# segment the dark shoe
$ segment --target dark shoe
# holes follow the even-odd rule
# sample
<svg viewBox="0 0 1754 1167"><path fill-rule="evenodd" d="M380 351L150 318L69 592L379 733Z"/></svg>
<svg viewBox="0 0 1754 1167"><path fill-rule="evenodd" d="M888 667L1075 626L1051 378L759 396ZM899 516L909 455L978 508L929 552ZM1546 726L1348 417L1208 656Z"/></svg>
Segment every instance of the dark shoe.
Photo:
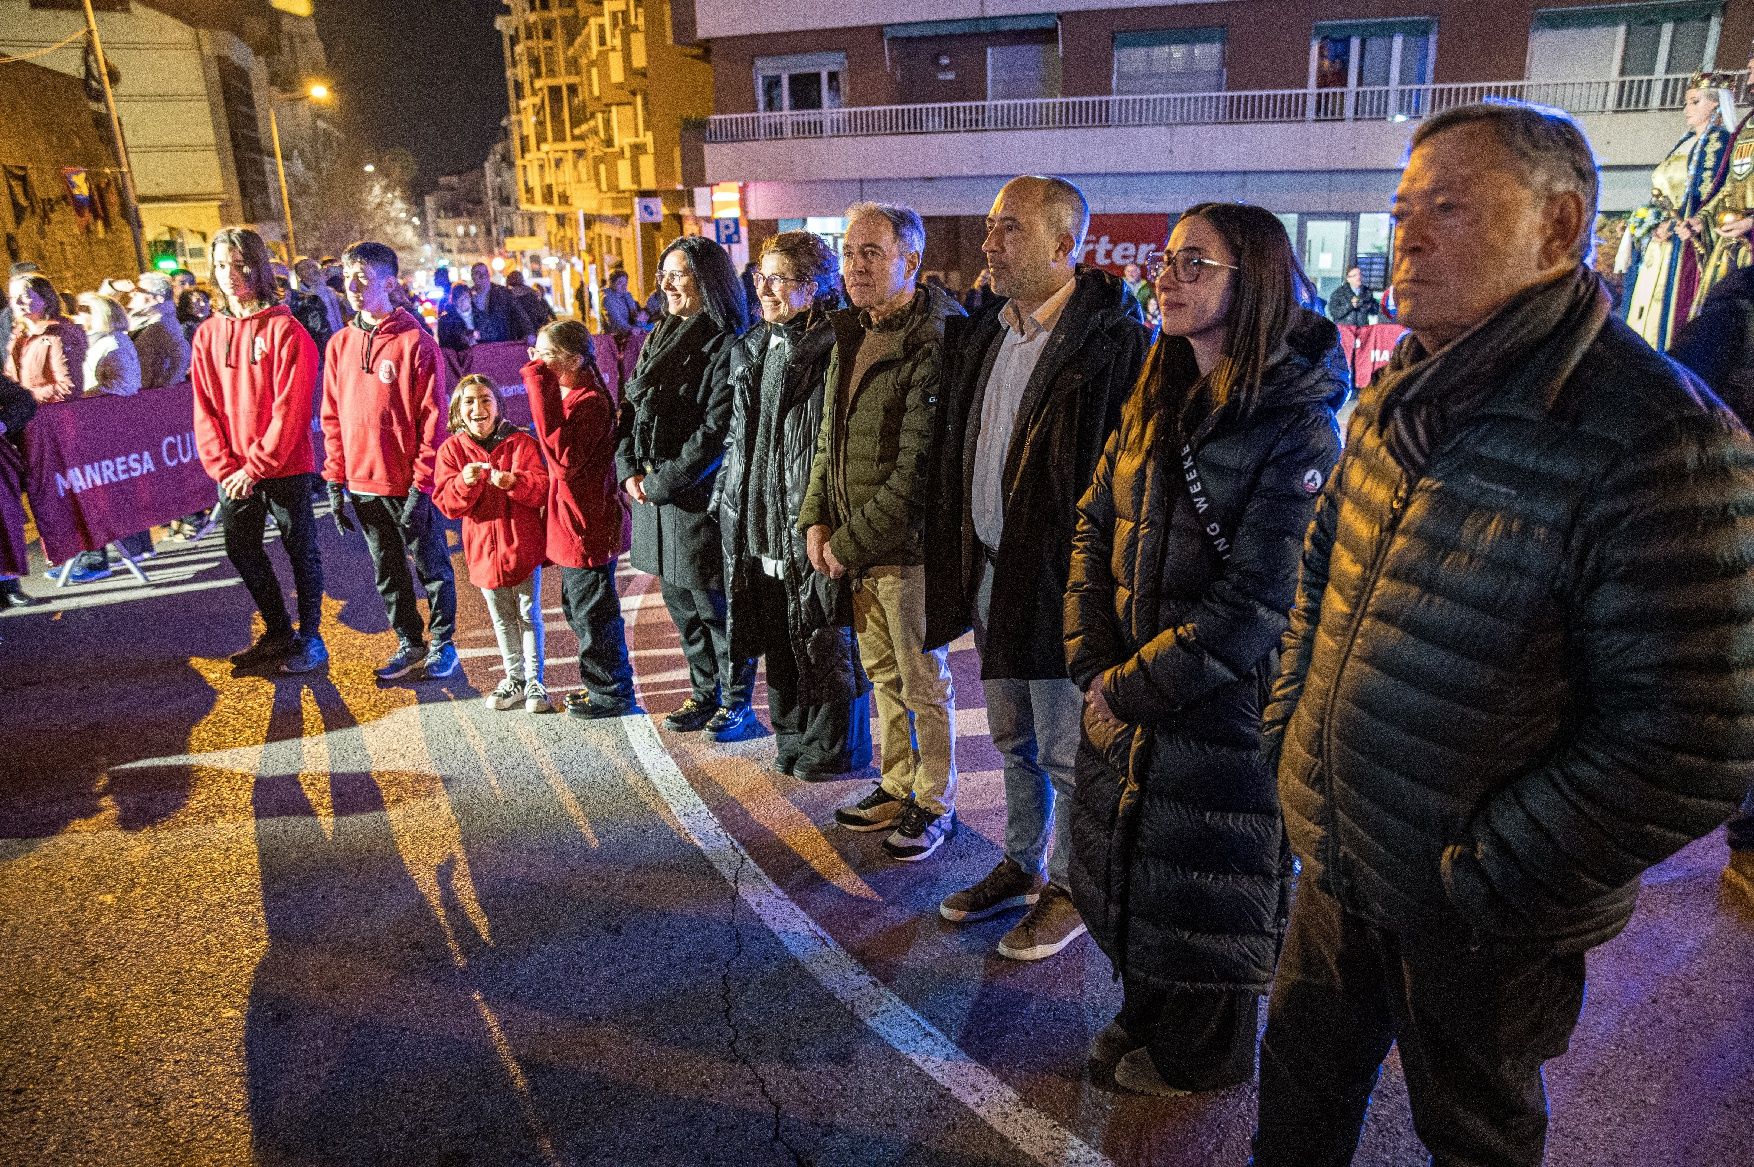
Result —
<svg viewBox="0 0 1754 1167"><path fill-rule="evenodd" d="M625 716L634 710L633 702L604 698L581 691L566 694L564 701L567 716L583 720L613 719Z"/></svg>
<svg viewBox="0 0 1754 1167"><path fill-rule="evenodd" d="M861 800L849 806L836 810L834 817L838 824L851 830L865 832L881 830L885 828L902 814L904 807L912 805L910 800L895 797L879 784Z"/></svg>
<svg viewBox="0 0 1754 1167"><path fill-rule="evenodd" d="M23 591L18 581L14 580L0 584L0 609L12 609L30 607L42 602L39 598L33 597Z"/></svg>
<svg viewBox="0 0 1754 1167"><path fill-rule="evenodd" d="M443 678L453 675L459 669L459 657L453 644L447 642L433 647L425 658L423 667L427 678Z"/></svg>
<svg viewBox="0 0 1754 1167"><path fill-rule="evenodd" d="M398 680L423 670L428 655L425 646L403 645L385 664L374 671L374 675L381 682L388 682Z"/></svg>
<svg viewBox="0 0 1754 1167"><path fill-rule="evenodd" d="M954 810L936 815L917 803L910 801L901 813L897 827L884 841L883 848L890 857L903 862L921 861L929 858L947 838L954 834L956 823Z"/></svg>
<svg viewBox="0 0 1754 1167"><path fill-rule="evenodd" d="M663 720L662 727L673 732L694 732L703 729L718 710L717 701L692 694L683 705Z"/></svg>
<svg viewBox="0 0 1754 1167"><path fill-rule="evenodd" d="M803 782L812 783L840 780L853 776L854 772L864 767L852 767L830 763L802 760L795 763L790 770L792 776Z"/></svg>
<svg viewBox="0 0 1754 1167"><path fill-rule="evenodd" d="M313 672L329 661L329 654L321 637L316 635L306 636L295 636L295 647L281 664L279 672L288 675L298 675Z"/></svg>
<svg viewBox="0 0 1754 1167"><path fill-rule="evenodd" d="M1113 1078L1118 1088L1134 1093L1164 1097L1178 1097L1190 1095L1191 1091L1170 1085L1160 1075L1147 1049L1139 1048L1121 1057L1114 1067Z"/></svg>
<svg viewBox="0 0 1754 1167"><path fill-rule="evenodd" d="M1094 1039L1089 1054L1089 1063L1094 1068L1111 1075L1119 1062L1130 1053L1143 1048L1143 1044L1128 1033L1117 1020L1109 1023Z"/></svg>
<svg viewBox="0 0 1754 1167"><path fill-rule="evenodd" d="M295 650L297 638L295 634L287 632L278 634L265 634L249 647L229 657L229 663L235 667L249 668L280 661Z"/></svg>
<svg viewBox="0 0 1754 1167"><path fill-rule="evenodd" d="M997 949L1000 955L1017 961L1036 961L1055 955L1087 932L1087 928L1066 890L1050 883L1042 890L1039 900L1026 916L1001 939Z"/></svg>
<svg viewBox="0 0 1754 1167"><path fill-rule="evenodd" d="M1042 875L1026 872L1009 857L1005 857L984 877L972 886L949 895L940 903L940 915L946 920L957 923L978 921L1014 908L1034 905L1040 897L1044 882Z"/></svg>
<svg viewBox="0 0 1754 1167"><path fill-rule="evenodd" d="M705 725L705 735L712 740L724 743L741 741L759 734L763 728L750 705L744 702L738 705L721 707Z"/></svg>

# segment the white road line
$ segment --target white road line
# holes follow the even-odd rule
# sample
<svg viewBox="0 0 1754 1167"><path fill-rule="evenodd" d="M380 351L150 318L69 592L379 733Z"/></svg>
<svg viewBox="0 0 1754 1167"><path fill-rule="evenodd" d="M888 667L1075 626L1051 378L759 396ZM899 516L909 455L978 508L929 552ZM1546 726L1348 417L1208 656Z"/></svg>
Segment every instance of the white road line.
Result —
<svg viewBox="0 0 1754 1167"><path fill-rule="evenodd" d="M648 717L628 717L621 721L647 778L693 842L757 916L826 990L883 1039L1036 1163L1058 1167L1112 1167L1111 1161L1046 1115L1026 1104L1017 1093L967 1054L867 970L774 883L705 805L664 747Z"/></svg>

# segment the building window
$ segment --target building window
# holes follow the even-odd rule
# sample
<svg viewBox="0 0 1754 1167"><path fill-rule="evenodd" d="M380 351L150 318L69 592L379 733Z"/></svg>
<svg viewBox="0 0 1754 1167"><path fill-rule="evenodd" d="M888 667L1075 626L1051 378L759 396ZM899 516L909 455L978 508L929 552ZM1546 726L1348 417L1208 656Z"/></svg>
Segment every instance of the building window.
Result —
<svg viewBox="0 0 1754 1167"><path fill-rule="evenodd" d="M1115 34L1113 50L1113 92L1117 95L1218 92L1225 89L1224 57L1225 31L1222 27L1121 33Z"/></svg>
<svg viewBox="0 0 1754 1167"><path fill-rule="evenodd" d="M251 77L246 70L227 57L219 57L216 62L228 132L242 205L243 218L250 222L260 222L275 218L275 206L270 197L267 171L268 161L262 147L257 107Z"/></svg>
<svg viewBox="0 0 1754 1167"><path fill-rule="evenodd" d="M1575 112L1591 112L1589 105L1597 109L1646 109L1678 105L1681 93L1677 85L1662 86L1643 78L1688 75L1705 68L1715 59L1721 26L1722 3L1691 1L1538 11L1532 21L1527 74L1529 81L1560 84L1630 78L1585 94L1554 89L1546 99L1533 90L1531 100L1561 100Z"/></svg>
<svg viewBox="0 0 1754 1167"><path fill-rule="evenodd" d="M988 100L1040 99L1060 96L1061 89L1061 63L1057 41L1004 45L989 45L986 50L987 60Z"/></svg>
<svg viewBox="0 0 1754 1167"><path fill-rule="evenodd" d="M845 53L816 53L774 57L756 58L755 77L758 105L761 112L833 109L841 107L843 98L842 81L846 67Z"/></svg>
<svg viewBox="0 0 1754 1167"><path fill-rule="evenodd" d="M1436 25L1428 20L1388 20L1316 24L1310 51L1310 88L1316 91L1315 110L1316 117L1374 119L1424 113L1425 95L1420 88L1430 84Z"/></svg>

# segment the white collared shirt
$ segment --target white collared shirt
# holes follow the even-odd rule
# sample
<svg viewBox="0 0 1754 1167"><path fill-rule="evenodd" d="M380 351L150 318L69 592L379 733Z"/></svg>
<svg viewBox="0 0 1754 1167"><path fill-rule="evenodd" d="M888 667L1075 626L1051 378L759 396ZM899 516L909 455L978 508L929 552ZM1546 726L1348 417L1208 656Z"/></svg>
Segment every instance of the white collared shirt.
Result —
<svg viewBox="0 0 1754 1167"><path fill-rule="evenodd" d="M1025 315L1013 301L1005 304L999 313L1006 330L983 393L975 451L970 502L974 530L982 545L996 550L1003 530L1004 470L1022 401L1036 366L1075 287L1076 279L1071 278L1033 313Z"/></svg>

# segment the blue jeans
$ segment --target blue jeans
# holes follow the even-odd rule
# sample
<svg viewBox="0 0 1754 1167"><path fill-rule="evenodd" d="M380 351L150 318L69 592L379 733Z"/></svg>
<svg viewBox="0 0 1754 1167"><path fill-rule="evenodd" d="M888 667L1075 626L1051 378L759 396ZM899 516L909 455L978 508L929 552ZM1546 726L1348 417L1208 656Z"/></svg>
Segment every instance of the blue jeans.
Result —
<svg viewBox="0 0 1754 1167"><path fill-rule="evenodd" d="M1067 889L1070 848L1068 816L1055 816L1056 802L1071 795L1081 728L1083 696L1071 679L1061 678L1039 680L983 679L991 740L1002 756L1006 801L1005 854L1028 873L1046 872L1049 882ZM990 562L984 566L976 598L975 629L977 648L984 653L992 573Z"/></svg>

